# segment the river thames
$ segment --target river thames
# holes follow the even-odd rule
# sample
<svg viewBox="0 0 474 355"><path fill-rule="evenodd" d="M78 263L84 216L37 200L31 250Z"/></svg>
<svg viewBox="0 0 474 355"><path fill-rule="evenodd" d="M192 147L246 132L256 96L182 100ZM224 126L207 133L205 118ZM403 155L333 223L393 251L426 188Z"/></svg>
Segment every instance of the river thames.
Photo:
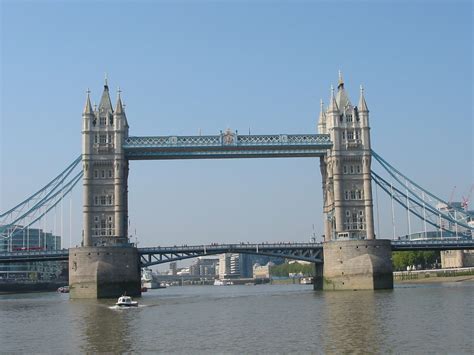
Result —
<svg viewBox="0 0 474 355"><path fill-rule="evenodd" d="M375 291L314 292L311 285L191 286L152 290L139 297L140 307L122 310L112 309L115 300L69 300L67 294L45 293L0 296L0 352L43 353L121 352L206 353L342 353L347 352L372 353L472 353L474 333L474 282L448 282L433 284L412 284L398 285L392 291Z"/></svg>

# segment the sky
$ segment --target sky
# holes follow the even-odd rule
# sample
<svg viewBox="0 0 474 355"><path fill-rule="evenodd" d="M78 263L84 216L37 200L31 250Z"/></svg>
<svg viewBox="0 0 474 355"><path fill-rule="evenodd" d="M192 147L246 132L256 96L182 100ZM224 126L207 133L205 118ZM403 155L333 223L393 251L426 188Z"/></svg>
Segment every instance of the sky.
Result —
<svg viewBox="0 0 474 355"><path fill-rule="evenodd" d="M0 212L7 210L47 183L81 153L81 116L87 88L91 90L92 101L99 102L106 72L114 101L120 85L132 136L216 134L227 128L255 134L315 133L321 97L327 104L331 85L337 85L338 70L342 71L346 87L353 103L357 105L360 85L364 85L366 99L370 112L372 148L396 167L425 188L446 199L454 192L453 200L460 200L474 182L473 145L473 12L471 1L177 1L0 1L1 20L0 135ZM307 241L313 232L323 234L321 179L318 158L278 159L167 161L134 161L130 163L129 192L130 232L141 246L170 245L251 241ZM65 246L79 244L82 229L81 190L78 186L63 208ZM390 203L380 197L379 218L376 222L379 237L391 236ZM50 230L57 219L60 212L56 208L56 215L45 222Z"/></svg>

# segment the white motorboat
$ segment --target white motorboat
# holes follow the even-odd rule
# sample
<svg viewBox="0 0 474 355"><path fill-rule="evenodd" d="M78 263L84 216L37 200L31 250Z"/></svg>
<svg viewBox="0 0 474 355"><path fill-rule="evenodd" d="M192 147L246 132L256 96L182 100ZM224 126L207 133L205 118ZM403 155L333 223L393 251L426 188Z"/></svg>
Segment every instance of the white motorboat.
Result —
<svg viewBox="0 0 474 355"><path fill-rule="evenodd" d="M116 305L120 307L138 307L138 303L137 301L133 301L131 297L123 295L124 296L119 297L118 301L117 301Z"/></svg>
<svg viewBox="0 0 474 355"><path fill-rule="evenodd" d="M233 282L228 280L226 280L216 279L214 282L214 286L224 286L233 285Z"/></svg>

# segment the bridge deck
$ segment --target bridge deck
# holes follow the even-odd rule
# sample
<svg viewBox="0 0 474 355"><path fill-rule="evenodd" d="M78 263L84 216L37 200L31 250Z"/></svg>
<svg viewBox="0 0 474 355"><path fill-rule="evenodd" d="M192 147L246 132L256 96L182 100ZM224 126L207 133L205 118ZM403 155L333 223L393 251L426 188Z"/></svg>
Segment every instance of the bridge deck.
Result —
<svg viewBox="0 0 474 355"><path fill-rule="evenodd" d="M265 243L243 244L217 244L205 245L138 248L141 259L142 266L148 266L153 265L202 256L226 253L237 253L266 255L313 262L318 263L323 262L322 257L323 243ZM414 241L406 240L402 240L392 241L392 251L429 250L470 250L474 249L474 240L470 239L454 240L443 239L445 240L418 240ZM68 260L69 251L66 248L61 250L41 251L27 251L5 252L0 253L0 263L12 263L46 261L53 261Z"/></svg>
<svg viewBox="0 0 474 355"><path fill-rule="evenodd" d="M224 159L233 158L259 158L282 157L319 157L326 154L326 150L332 147L329 135L311 134L251 135L240 135L236 133L226 132L219 135L197 136L167 136L145 137L130 137L126 139L123 146L127 158L131 160L139 160L154 159L158 160L175 159L212 159L220 158Z"/></svg>

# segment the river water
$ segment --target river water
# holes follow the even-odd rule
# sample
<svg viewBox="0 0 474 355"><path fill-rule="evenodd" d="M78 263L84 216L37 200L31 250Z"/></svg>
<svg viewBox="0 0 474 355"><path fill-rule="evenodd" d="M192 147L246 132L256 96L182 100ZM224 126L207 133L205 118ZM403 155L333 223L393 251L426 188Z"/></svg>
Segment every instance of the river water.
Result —
<svg viewBox="0 0 474 355"><path fill-rule="evenodd" d="M214 286L190 286L151 290L139 299L140 308L119 310L110 308L115 300L69 300L67 294L45 293L0 296L0 352L45 353L118 352L209 353L345 353L472 353L474 349L474 282L446 282L448 283L399 285L392 291L364 291L314 292L311 285Z"/></svg>

